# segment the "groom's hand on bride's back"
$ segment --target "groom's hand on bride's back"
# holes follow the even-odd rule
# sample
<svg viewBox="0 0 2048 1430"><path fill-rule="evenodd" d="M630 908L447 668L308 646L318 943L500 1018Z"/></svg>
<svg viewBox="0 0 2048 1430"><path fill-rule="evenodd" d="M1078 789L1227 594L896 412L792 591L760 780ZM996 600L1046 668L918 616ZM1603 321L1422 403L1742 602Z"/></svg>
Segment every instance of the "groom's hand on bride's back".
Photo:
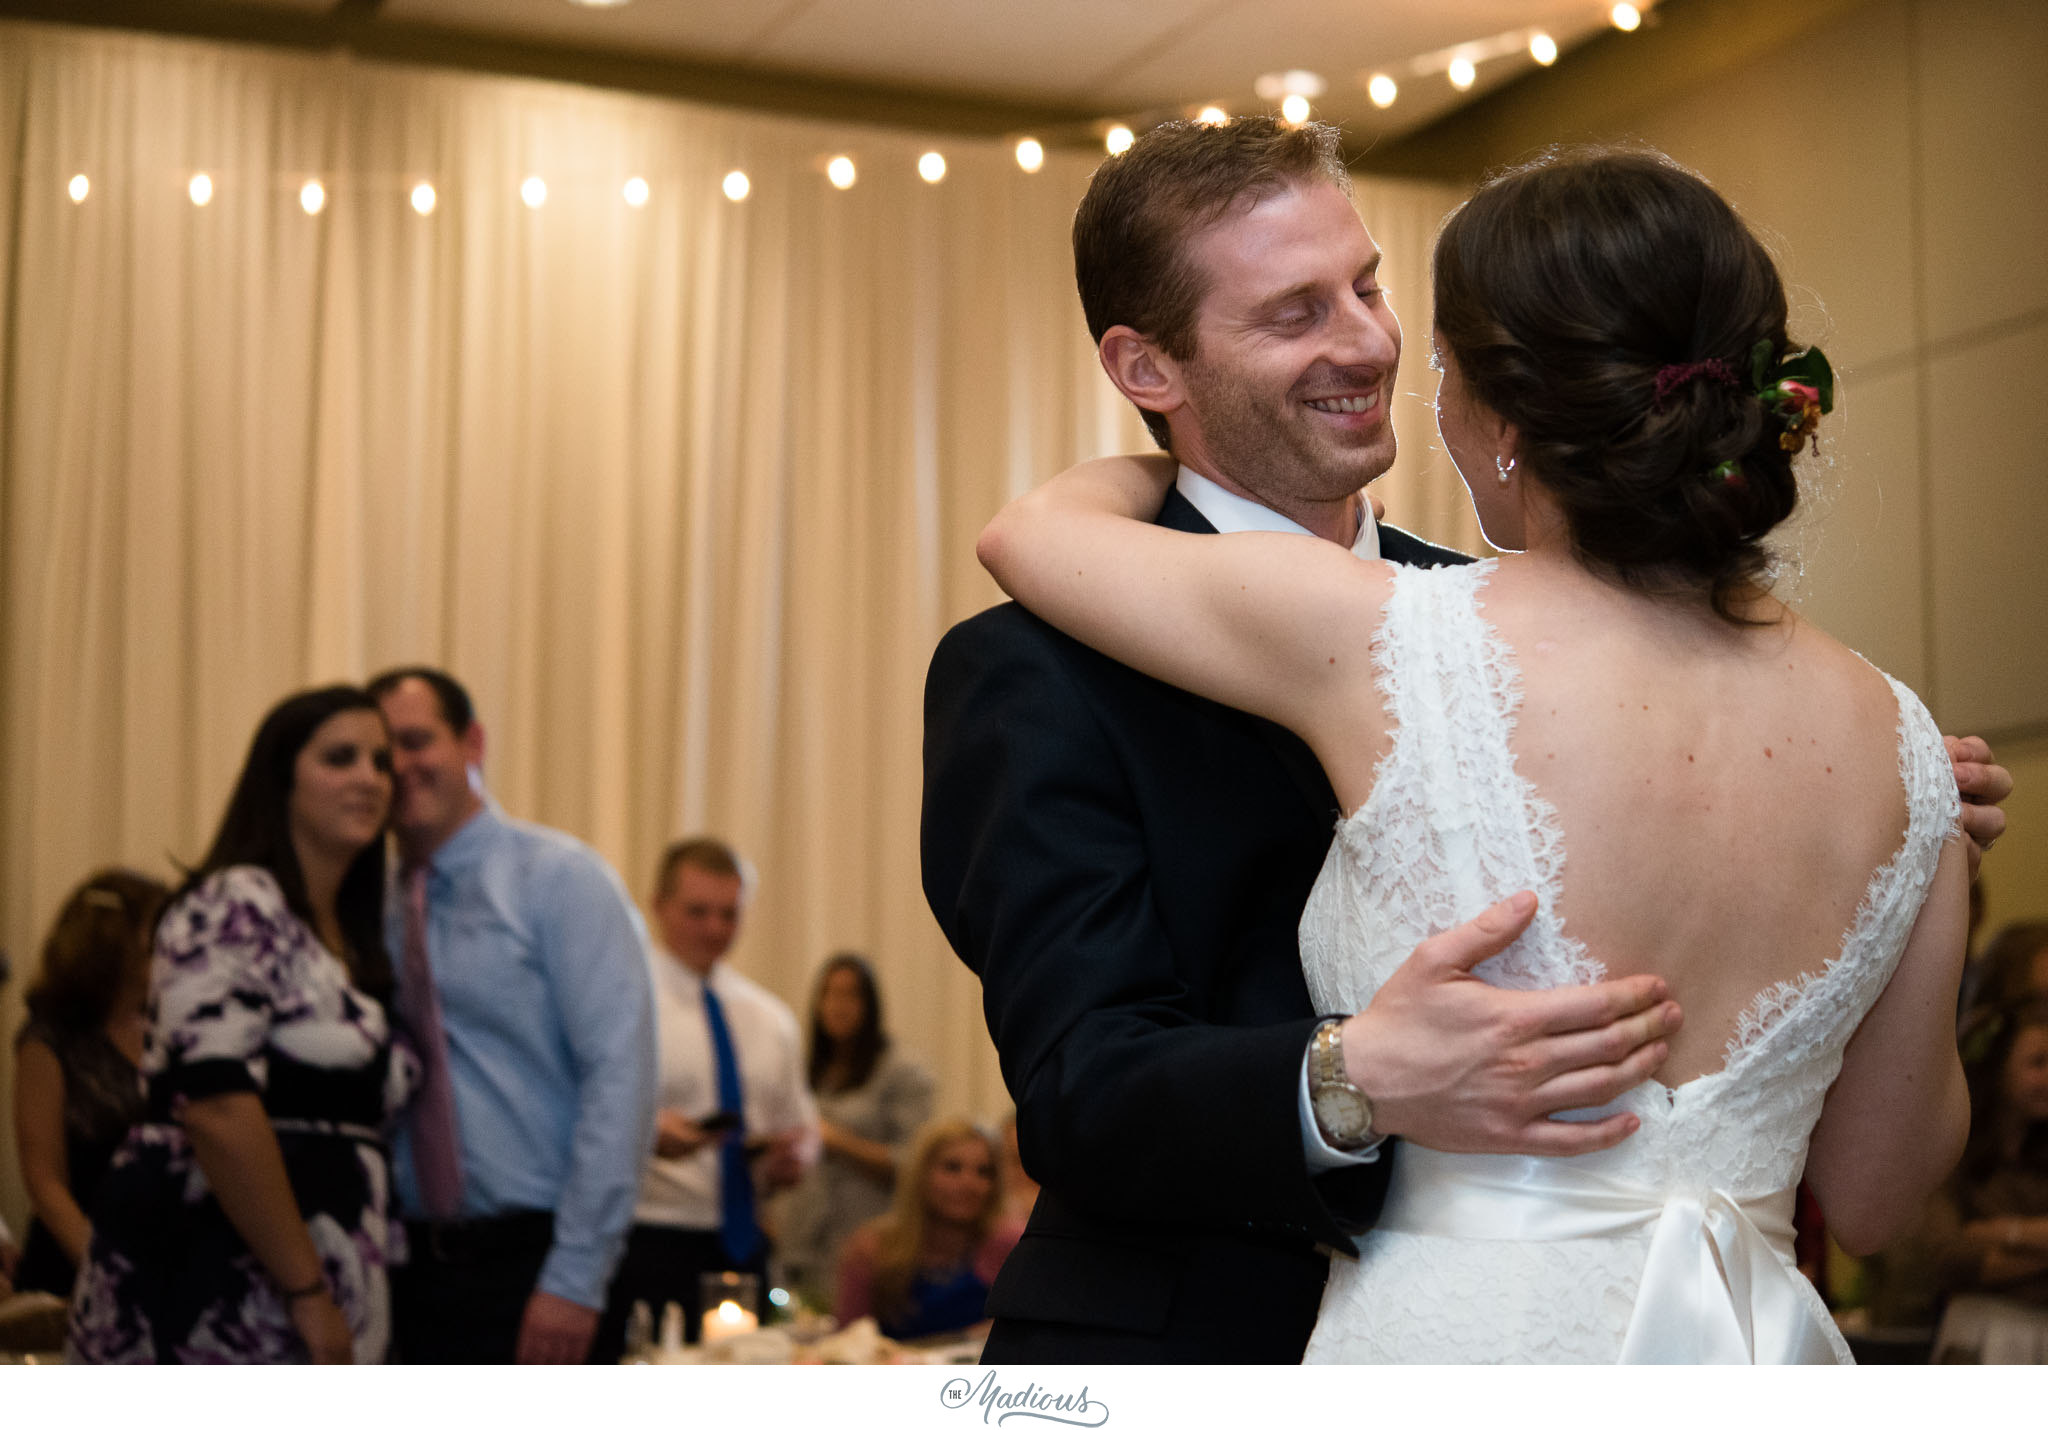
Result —
<svg viewBox="0 0 2048 1430"><path fill-rule="evenodd" d="M1589 1122L1552 1121L1556 1112L1601 1106L1652 1075L1668 1054L1665 1038L1679 1026L1681 1016L1661 977L1641 975L1590 985L1531 991L1497 989L1472 974L1476 965L1506 948L1526 928L1536 909L1535 895L1523 891L1486 910L1474 920L1424 941L1342 1031L1348 1076L1374 1100L1374 1130L1444 1151L1568 1156L1613 1146L1637 1129L1637 1118L1624 1113Z"/></svg>

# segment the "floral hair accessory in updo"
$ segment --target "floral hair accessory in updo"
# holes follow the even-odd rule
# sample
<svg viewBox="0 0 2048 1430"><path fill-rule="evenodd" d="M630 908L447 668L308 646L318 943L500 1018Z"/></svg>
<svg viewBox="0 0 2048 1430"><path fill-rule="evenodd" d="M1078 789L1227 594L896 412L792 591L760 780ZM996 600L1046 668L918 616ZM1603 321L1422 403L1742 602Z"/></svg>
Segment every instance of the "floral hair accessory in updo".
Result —
<svg viewBox="0 0 2048 1430"><path fill-rule="evenodd" d="M1773 344L1767 339L1758 341L1751 350L1750 376L1758 401L1777 417L1783 429L1778 442L1782 451L1795 452L1815 436L1819 417L1833 410L1834 377L1828 359L1818 346L1787 354L1773 365Z"/></svg>
<svg viewBox="0 0 2048 1430"><path fill-rule="evenodd" d="M1672 393L1689 382L1701 379L1707 379L1729 387L1739 387L1740 383L1726 362L1717 358L1699 362L1668 364L1659 369L1655 377L1654 410L1663 410Z"/></svg>

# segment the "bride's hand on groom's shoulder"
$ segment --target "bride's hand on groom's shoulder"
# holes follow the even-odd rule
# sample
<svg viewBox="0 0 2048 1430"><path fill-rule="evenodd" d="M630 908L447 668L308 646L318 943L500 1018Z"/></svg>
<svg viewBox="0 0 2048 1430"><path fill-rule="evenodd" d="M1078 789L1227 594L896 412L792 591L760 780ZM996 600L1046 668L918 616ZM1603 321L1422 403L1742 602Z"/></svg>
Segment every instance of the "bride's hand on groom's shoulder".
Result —
<svg viewBox="0 0 2048 1430"><path fill-rule="evenodd" d="M1996 763L1989 745L1979 737L1943 737L1962 798L1962 829L1971 842L1968 850L1970 878L1974 881L1978 874L1982 857L2006 830L2006 816L1999 806L2012 794L2015 784L2009 771Z"/></svg>
<svg viewBox="0 0 2048 1430"><path fill-rule="evenodd" d="M1498 989L1473 976L1475 966L1503 950L1526 928L1536 909L1535 895L1523 891L1490 908L1471 921L1424 941L1345 1028L1342 1044L1349 1076L1374 1102L1374 1131L1444 1151L1506 1154L1573 1155L1613 1146L1637 1129L1636 1117L1620 1113L1592 1122L1552 1121L1554 1112L1602 1106L1651 1075L1667 1056L1663 1039L1679 1026L1680 1014L1659 977L1642 975L1591 985L1532 991Z"/></svg>

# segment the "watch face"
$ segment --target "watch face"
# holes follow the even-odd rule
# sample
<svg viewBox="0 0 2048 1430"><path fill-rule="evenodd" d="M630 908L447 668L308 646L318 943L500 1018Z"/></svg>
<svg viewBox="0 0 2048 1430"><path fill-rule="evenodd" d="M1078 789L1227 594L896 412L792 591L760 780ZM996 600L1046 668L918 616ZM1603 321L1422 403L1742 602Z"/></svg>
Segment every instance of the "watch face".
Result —
<svg viewBox="0 0 2048 1430"><path fill-rule="evenodd" d="M1312 1098L1317 1119L1329 1137L1340 1141L1364 1138L1370 1131L1370 1103L1361 1097L1339 1089L1321 1088L1314 1091Z"/></svg>

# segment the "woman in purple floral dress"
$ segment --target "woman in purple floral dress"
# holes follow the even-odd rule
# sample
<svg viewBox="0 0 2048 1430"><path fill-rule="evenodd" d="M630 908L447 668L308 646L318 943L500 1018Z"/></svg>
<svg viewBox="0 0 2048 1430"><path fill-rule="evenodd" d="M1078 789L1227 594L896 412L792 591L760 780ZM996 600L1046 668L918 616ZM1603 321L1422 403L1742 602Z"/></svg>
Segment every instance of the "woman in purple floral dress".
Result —
<svg viewBox="0 0 2048 1430"><path fill-rule="evenodd" d="M148 1035L141 1062L148 1110L116 1156L95 1200L92 1241L71 1305L71 1356L85 1362L321 1362L381 1360L388 1337L389 1182L382 1128L409 1083L410 1057L394 1059L384 1007L392 972L382 941L383 832L391 795L389 738L376 704L356 687L338 686L292 695L261 724L212 848L167 907L156 929Z"/></svg>

